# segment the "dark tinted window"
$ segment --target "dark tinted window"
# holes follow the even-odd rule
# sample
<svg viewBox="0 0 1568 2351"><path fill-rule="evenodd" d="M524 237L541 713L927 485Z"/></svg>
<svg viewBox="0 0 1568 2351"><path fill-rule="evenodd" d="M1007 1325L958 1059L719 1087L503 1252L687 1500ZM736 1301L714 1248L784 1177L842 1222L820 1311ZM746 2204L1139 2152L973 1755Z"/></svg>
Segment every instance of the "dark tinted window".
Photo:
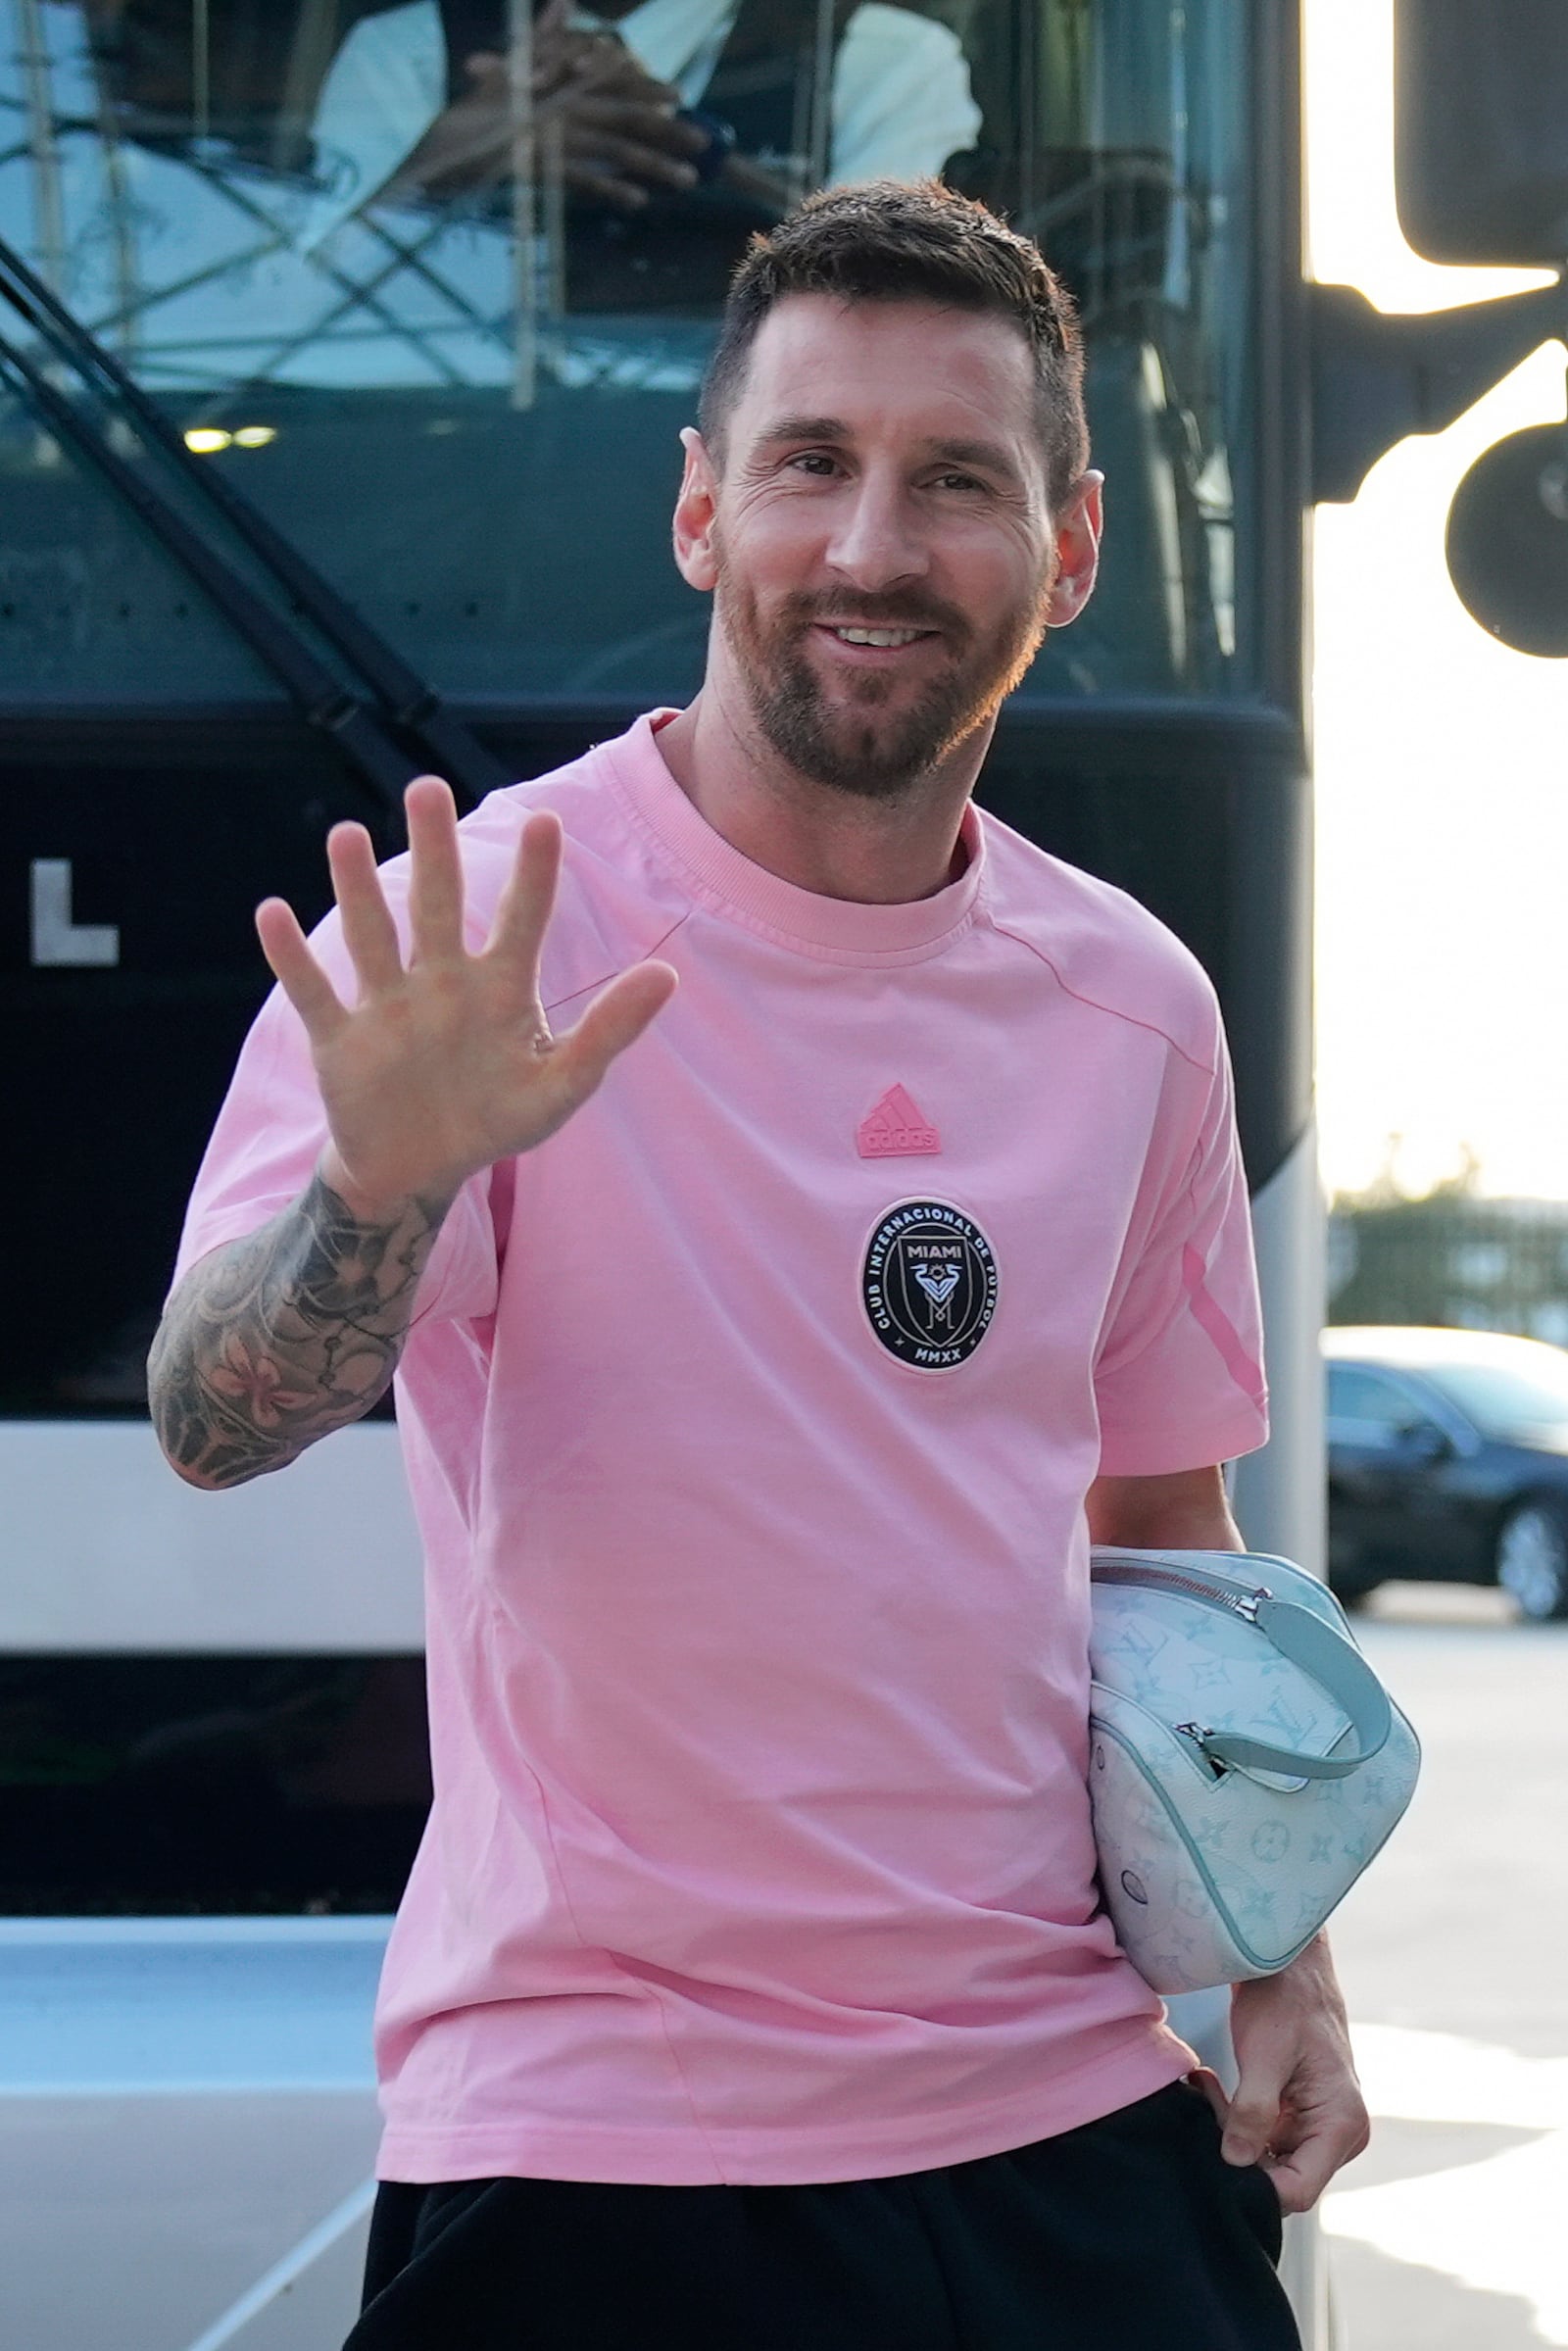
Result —
<svg viewBox="0 0 1568 2351"><path fill-rule="evenodd" d="M0 1658L0 1913L89 1914L389 1911L396 1906L421 1831L429 1795L422 1659L402 1657L8 1657Z"/></svg>

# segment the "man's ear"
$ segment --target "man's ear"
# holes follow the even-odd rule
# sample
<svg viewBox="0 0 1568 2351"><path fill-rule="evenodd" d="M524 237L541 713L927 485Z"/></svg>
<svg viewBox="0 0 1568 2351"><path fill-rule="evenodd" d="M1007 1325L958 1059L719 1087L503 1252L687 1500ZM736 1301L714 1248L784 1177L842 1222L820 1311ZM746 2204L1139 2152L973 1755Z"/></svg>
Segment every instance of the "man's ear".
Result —
<svg viewBox="0 0 1568 2351"><path fill-rule="evenodd" d="M675 563L686 582L698 591L710 592L716 583L717 567L713 545L717 504L717 472L698 429L688 426L679 434L685 453L684 475L673 513L672 534Z"/></svg>
<svg viewBox="0 0 1568 2351"><path fill-rule="evenodd" d="M1091 470L1080 479L1054 523L1058 566L1047 612L1048 627L1062 627L1078 616L1091 596L1096 581L1102 525L1102 474Z"/></svg>

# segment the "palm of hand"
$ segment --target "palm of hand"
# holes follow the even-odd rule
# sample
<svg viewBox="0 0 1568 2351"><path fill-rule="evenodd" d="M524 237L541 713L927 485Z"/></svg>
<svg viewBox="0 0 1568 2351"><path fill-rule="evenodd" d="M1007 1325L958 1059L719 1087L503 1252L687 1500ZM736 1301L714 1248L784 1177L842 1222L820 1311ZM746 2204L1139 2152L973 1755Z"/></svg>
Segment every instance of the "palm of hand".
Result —
<svg viewBox="0 0 1568 2351"><path fill-rule="evenodd" d="M359 1191L392 1198L455 1191L469 1172L536 1146L576 1106L555 1062L555 1046L536 998L528 1001L506 968L477 955L463 965L437 967L415 961L400 987L364 1001L315 1051L317 1073L335 1148L346 1175Z"/></svg>
<svg viewBox="0 0 1568 2351"><path fill-rule="evenodd" d="M270 966L307 1029L331 1137L325 1179L356 1205L385 1207L412 1198L449 1200L470 1175L546 1141L596 1089L613 1057L647 1026L673 989L675 975L665 964L637 964L609 984L568 1036L554 1038L538 998L538 958L554 901L561 855L560 823L545 813L528 818L485 946L470 954L464 939L464 888L454 806L444 783L423 777L406 795L412 852L407 963L363 827L338 826L327 851L345 938L360 989L353 1008L344 1005L285 903L273 899L258 909L258 929Z"/></svg>

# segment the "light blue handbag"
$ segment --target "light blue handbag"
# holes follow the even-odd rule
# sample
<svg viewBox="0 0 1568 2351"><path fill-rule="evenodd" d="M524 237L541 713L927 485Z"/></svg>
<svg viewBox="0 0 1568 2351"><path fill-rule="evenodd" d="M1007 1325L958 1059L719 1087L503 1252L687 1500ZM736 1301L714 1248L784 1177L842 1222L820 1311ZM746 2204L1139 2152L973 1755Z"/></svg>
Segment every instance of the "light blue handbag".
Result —
<svg viewBox="0 0 1568 2351"><path fill-rule="evenodd" d="M1092 1553L1090 1788L1102 1888L1121 1945L1154 1990L1193 1991L1279 1971L1299 1954L1385 1841L1409 1802L1421 1760L1416 1736L1356 1645L1341 1608L1322 1583L1287 1560L1253 1553L1097 1548Z"/></svg>

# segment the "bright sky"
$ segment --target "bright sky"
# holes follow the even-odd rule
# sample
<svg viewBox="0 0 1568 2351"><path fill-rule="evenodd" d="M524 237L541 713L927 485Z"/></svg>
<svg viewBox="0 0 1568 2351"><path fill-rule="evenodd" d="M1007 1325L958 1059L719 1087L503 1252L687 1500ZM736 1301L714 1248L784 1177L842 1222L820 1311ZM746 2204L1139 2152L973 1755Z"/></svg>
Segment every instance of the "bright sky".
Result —
<svg viewBox="0 0 1568 2351"><path fill-rule="evenodd" d="M1329 1190L1356 1189L1375 1175L1397 1135L1396 1176L1415 1192L1458 1167L1467 1145L1481 1156L1483 1189L1494 1193L1568 1198L1568 662L1534 660L1499 647L1469 618L1450 587L1442 551L1448 499L1473 459L1504 432L1564 416L1566 353L1555 341L1539 352L1444 435L1406 440L1376 466L1354 505L1317 511L1314 689L1318 828L1318 1062L1323 1167ZM1433 310L1544 281L1526 272L1437 269L1411 254L1396 225L1392 170L1391 0L1306 0L1310 232L1314 274L1359 286L1384 311Z"/></svg>

